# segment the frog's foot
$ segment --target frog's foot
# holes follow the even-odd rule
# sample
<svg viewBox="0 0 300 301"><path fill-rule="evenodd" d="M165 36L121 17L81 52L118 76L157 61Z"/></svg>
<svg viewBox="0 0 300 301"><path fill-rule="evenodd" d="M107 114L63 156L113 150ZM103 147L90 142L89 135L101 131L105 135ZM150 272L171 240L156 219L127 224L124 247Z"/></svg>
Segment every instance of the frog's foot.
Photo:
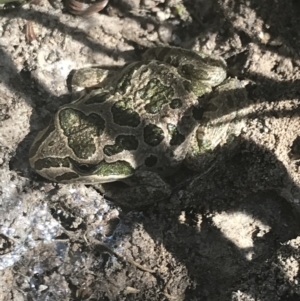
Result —
<svg viewBox="0 0 300 301"><path fill-rule="evenodd" d="M134 209L137 208L142 207L165 200L171 195L171 189L169 185L156 173L148 171L137 171L133 176L122 181L122 183L93 184L93 186L107 197L126 207ZM124 185L117 185L122 184Z"/></svg>

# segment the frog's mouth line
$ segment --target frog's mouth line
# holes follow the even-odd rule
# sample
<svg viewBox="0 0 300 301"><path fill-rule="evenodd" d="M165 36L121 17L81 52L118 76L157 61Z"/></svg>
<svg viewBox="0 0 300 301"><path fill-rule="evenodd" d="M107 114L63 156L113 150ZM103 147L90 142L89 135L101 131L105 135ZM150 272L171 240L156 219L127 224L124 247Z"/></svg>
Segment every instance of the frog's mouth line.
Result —
<svg viewBox="0 0 300 301"><path fill-rule="evenodd" d="M74 172L83 177L96 176L101 177L103 182L110 182L115 179L120 178L118 179L125 178L131 176L134 172L134 168L127 161L119 160L113 163L109 163L103 160L96 164L80 164L71 158L67 158L71 164L71 168Z"/></svg>

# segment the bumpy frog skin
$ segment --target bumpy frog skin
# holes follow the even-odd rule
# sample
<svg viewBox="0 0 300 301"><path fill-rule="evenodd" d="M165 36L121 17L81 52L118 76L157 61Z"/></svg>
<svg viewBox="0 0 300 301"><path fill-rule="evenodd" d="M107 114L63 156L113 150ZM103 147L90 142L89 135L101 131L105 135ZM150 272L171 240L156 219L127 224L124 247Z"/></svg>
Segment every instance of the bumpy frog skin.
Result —
<svg viewBox="0 0 300 301"><path fill-rule="evenodd" d="M132 63L126 66L120 71L108 71L98 68L79 69L73 76L72 85L87 88L88 93L72 103L62 106L56 114L52 123L38 134L30 150L30 165L40 175L54 182L91 184L112 182L126 179L134 175L142 178L153 173L163 176L172 174L186 157L202 161L206 153L211 153L219 144L226 143L227 137L241 127L230 128L236 116L232 108L228 108L228 114L224 114L225 108L231 107L218 96L208 100L205 96L226 79L226 65L223 59L204 56L193 51L170 47L159 47L146 50L142 61ZM239 88L238 80L230 80L228 90ZM152 185L151 179L145 181ZM197 162L190 164L197 167ZM142 194L149 193L144 190Z"/></svg>

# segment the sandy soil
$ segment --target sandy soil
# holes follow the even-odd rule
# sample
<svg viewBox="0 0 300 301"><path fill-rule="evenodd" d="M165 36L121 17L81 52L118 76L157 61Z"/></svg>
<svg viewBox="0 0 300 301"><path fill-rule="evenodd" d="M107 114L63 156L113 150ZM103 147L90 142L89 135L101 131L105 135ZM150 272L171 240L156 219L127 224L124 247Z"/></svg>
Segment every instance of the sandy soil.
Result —
<svg viewBox="0 0 300 301"><path fill-rule="evenodd" d="M85 17L73 16L68 13L61 2L42 0L41 4L7 5L0 10L0 227L0 300L169 300L300 301L299 271L300 249L300 225L299 221L300 197L300 143L299 133L300 57L300 6L298 1L186 0L111 0L103 11ZM172 197L165 202L138 210L128 211L107 200L91 187L50 183L37 176L30 168L28 162L28 151L36 133L46 125L59 106L72 100L66 82L70 70L97 64L108 68L122 65L138 59L146 48L164 44L196 49L223 56L227 60L229 76L250 81L246 88L249 101L246 127L233 151L224 148L220 150L219 161L205 174L195 174L183 169L169 181L174 185Z"/></svg>

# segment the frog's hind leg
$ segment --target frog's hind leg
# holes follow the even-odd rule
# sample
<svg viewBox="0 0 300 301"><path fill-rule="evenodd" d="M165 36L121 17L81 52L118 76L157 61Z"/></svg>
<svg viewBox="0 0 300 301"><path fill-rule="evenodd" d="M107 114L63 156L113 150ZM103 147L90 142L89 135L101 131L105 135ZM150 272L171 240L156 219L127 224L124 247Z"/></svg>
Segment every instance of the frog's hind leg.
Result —
<svg viewBox="0 0 300 301"><path fill-rule="evenodd" d="M193 91L195 95L199 97L207 93L211 93L211 88L220 85L226 78L226 61L220 57L209 56L196 51L174 47L155 47L149 49L144 53L143 58L145 60L157 60L175 67L180 75L189 82L189 90Z"/></svg>

